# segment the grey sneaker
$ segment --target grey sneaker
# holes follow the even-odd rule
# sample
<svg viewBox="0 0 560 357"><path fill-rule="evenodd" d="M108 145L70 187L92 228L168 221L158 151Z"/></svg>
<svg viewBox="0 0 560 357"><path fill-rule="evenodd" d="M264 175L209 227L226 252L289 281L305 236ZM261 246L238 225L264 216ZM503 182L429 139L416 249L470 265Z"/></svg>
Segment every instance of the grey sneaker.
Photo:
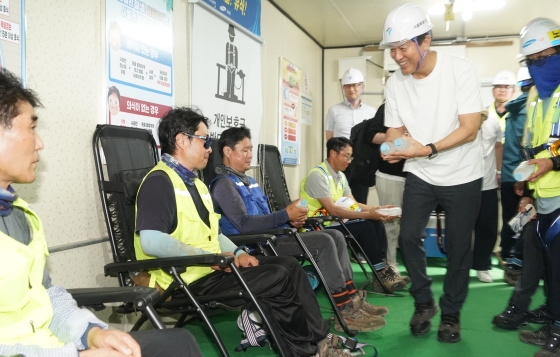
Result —
<svg viewBox="0 0 560 357"><path fill-rule="evenodd" d="M428 302L422 303L415 303L415 311L410 323L410 330L414 336L426 334L430 330L431 326L431 318L436 315L439 310L435 303L433 299Z"/></svg>
<svg viewBox="0 0 560 357"><path fill-rule="evenodd" d="M535 331L528 330L524 330L519 333L519 337L522 342L533 345L540 346L544 346L549 336L549 325L545 325Z"/></svg>
<svg viewBox="0 0 560 357"><path fill-rule="evenodd" d="M367 264L367 261L363 255L364 254L358 253L357 254L357 258L353 256L351 257L351 261L358 263L358 261L363 264Z"/></svg>
<svg viewBox="0 0 560 357"><path fill-rule="evenodd" d="M438 332L438 341L446 343L456 343L461 340L460 333L460 328L459 313L449 314L441 314L441 323Z"/></svg>
<svg viewBox="0 0 560 357"><path fill-rule="evenodd" d="M349 306L340 310L342 316L347 326L351 330L355 330L359 332L363 332L374 331L380 329L385 326L386 322L382 316L373 316L366 313L362 310L358 308ZM337 317L334 324L334 329L339 332L344 332L344 331Z"/></svg>
<svg viewBox="0 0 560 357"><path fill-rule="evenodd" d="M383 317L388 315L389 311L387 307L383 306L376 306L371 304L366 300L367 296L367 291L360 290L355 296L352 300L353 306L362 310L368 314L372 316L381 316Z"/></svg>

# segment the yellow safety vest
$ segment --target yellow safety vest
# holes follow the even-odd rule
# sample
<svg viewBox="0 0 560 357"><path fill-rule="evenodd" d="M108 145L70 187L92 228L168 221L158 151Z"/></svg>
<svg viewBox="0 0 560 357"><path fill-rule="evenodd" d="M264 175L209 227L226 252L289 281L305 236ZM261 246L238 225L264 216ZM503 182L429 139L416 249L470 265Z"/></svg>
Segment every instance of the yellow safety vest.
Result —
<svg viewBox="0 0 560 357"><path fill-rule="evenodd" d="M170 178L174 189L177 209L177 227L170 235L181 242L200 249L216 254L220 254L221 252L218 240L218 232L220 215L215 213L210 195L207 188L203 182L198 179L195 180L195 186L198 191L205 206L209 213L210 228L201 219L196 208L193 200L185 184L178 174L172 169L167 166L164 162L160 161L149 173L159 170L164 171ZM180 275L186 283L189 284L213 272L212 268L208 267L189 267L186 272ZM148 271L151 275L150 287L154 287L156 282L164 289L168 288L173 281L172 277L160 269ZM142 249L139 235L135 233L134 241L136 256L138 260L154 259L156 257L145 254Z"/></svg>
<svg viewBox="0 0 560 357"><path fill-rule="evenodd" d="M300 198L307 200L308 208L308 217L316 216L320 215L319 209L324 208L321 204L318 199L310 197L305 191L305 186L309 175L314 172L320 172L325 178L328 183L331 195L333 202L335 202L344 195L345 188L348 184L345 176L342 172L341 178L335 187L335 182L329 171L325 161L311 170L306 178L301 182L300 189Z"/></svg>
<svg viewBox="0 0 560 357"><path fill-rule="evenodd" d="M560 107L557 106L560 101L560 85L552 95L549 107L545 117L543 117L543 111L542 102L537 96L533 98L528 109L525 135L532 131L532 137L531 144L533 148L547 143L551 144L549 141L553 128L553 124L558 123L560 115ZM529 188L535 191L536 196L542 198L547 198L560 196L560 171L550 171L535 182L529 182ZM544 150L535 155L535 158L550 158L551 154L548 150ZM527 142L527 137L524 141Z"/></svg>
<svg viewBox="0 0 560 357"><path fill-rule="evenodd" d="M18 198L12 205L23 210L29 223L32 239L29 245L23 244L0 231L0 344L11 345L15 344L30 345L37 345L44 348L55 348L65 346L49 329L53 316L52 306L47 291L42 284L44 270L48 251L41 222L37 215L29 208L26 202Z"/></svg>
<svg viewBox="0 0 560 357"><path fill-rule="evenodd" d="M503 136L502 134L502 139L501 143L503 144L505 143L505 139L506 121L510 114L509 112L504 115L501 118L498 114L496 110L495 103L493 103L489 108L488 113L488 117L493 116L498 120Z"/></svg>

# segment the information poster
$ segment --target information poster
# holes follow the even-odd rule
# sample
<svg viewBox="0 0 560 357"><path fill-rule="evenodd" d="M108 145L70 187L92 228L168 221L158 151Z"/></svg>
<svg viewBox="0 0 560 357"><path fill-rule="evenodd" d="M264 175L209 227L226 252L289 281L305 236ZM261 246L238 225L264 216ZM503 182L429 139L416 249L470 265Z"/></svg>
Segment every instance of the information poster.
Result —
<svg viewBox="0 0 560 357"><path fill-rule="evenodd" d="M300 128L299 121L301 118L301 99L302 71L297 67L284 58L280 56L280 131L279 145L283 164L294 165L298 165L300 160Z"/></svg>
<svg viewBox="0 0 560 357"><path fill-rule="evenodd" d="M24 48L24 15L22 10L24 7L24 0L0 0L0 69L5 68L21 78L25 83Z"/></svg>
<svg viewBox="0 0 560 357"><path fill-rule="evenodd" d="M228 128L245 126L251 129L252 141L255 148L259 142L262 118L261 52L260 44L247 35L199 5L194 5L192 44L193 48L192 57L192 105L201 109L202 113L209 118L209 133L214 138L219 138L222 132ZM254 167L257 163L257 155L255 153L252 163Z"/></svg>
<svg viewBox="0 0 560 357"><path fill-rule="evenodd" d="M261 12L261 0L202 0L208 5L253 33L259 37L261 34L260 30Z"/></svg>
<svg viewBox="0 0 560 357"><path fill-rule="evenodd" d="M159 119L173 107L173 12L166 10L166 1L156 0L106 0L106 48L107 88L103 94L107 101L106 123L151 130L158 145L157 128Z"/></svg>
<svg viewBox="0 0 560 357"><path fill-rule="evenodd" d="M308 126L312 125L313 109L312 101L312 97L304 94L301 95L302 105L302 118L301 123Z"/></svg>

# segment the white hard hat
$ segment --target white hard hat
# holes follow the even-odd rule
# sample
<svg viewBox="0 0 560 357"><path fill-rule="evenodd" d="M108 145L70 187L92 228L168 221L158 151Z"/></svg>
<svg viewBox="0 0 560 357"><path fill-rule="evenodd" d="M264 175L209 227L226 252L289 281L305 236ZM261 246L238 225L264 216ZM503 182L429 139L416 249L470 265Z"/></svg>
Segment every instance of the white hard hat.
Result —
<svg viewBox="0 0 560 357"><path fill-rule="evenodd" d="M383 30L383 39L378 47L381 49L398 47L412 39L431 30L433 26L429 17L419 6L408 3L393 9L386 18Z"/></svg>
<svg viewBox="0 0 560 357"><path fill-rule="evenodd" d="M341 81L342 85L352 84L359 83L363 83L364 81L364 77L362 73L362 72L355 68L350 68L344 73L342 78Z"/></svg>
<svg viewBox="0 0 560 357"><path fill-rule="evenodd" d="M518 71L517 78L518 82L525 81L532 78L529 72L527 67L520 67L520 69Z"/></svg>
<svg viewBox="0 0 560 357"><path fill-rule="evenodd" d="M537 18L528 23L521 31L520 36L521 55L526 56L537 53L554 46L560 45L560 27L552 20L545 18Z"/></svg>
<svg viewBox="0 0 560 357"><path fill-rule="evenodd" d="M512 72L507 70L503 70L498 73L494 78L492 82L492 85L514 85L517 83L516 79L516 75Z"/></svg>

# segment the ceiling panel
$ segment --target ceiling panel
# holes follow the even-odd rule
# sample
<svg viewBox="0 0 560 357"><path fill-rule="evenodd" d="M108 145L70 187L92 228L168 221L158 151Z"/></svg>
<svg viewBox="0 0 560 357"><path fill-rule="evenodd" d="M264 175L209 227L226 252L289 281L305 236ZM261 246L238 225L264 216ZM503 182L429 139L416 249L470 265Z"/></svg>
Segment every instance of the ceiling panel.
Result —
<svg viewBox="0 0 560 357"><path fill-rule="evenodd" d="M401 0L268 0L278 6L290 16L324 47L355 46L377 43L381 41L383 24L386 16L393 8L411 1ZM460 36L469 38L491 36L517 35L522 27L533 18L546 15L560 24L560 0L506 0L506 4L502 9L483 12L473 12L473 18L464 23L460 14L456 14L455 19L450 24L449 32L445 30L445 23L442 15L431 16L433 27L434 39L454 39ZM426 11L431 7L449 1L418 0L412 2L420 6Z"/></svg>

